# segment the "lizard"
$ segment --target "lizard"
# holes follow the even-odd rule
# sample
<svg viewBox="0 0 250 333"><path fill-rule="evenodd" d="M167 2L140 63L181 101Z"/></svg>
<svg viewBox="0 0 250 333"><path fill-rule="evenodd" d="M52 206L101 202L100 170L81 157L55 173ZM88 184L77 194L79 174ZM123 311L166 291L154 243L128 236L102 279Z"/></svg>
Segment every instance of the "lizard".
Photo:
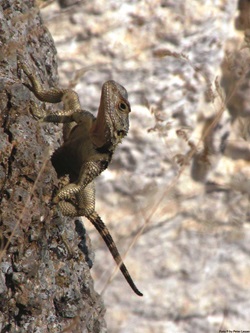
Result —
<svg viewBox="0 0 250 333"><path fill-rule="evenodd" d="M97 118L90 111L82 110L78 95L74 90L57 88L44 89L39 81L31 71L19 54L18 57L18 71L23 70L30 83L23 83L36 97L39 100L44 102L55 103L63 102L63 110L53 112L49 112L39 107L35 102L31 102L30 110L33 117L37 120L45 122L59 123L63 123L63 144L52 154L51 161L59 179L70 179L67 183L57 194L53 201L58 204L59 208L63 215L72 217L83 216L87 218L94 226L100 234L123 275L134 292L139 296L143 296L134 283L123 261L115 243L108 229L95 209L95 189L94 180L99 175L107 168L111 160L116 147L127 134L129 127L129 114L131 110L130 104L128 100L128 94L125 88L117 82L110 80L103 84Z"/></svg>

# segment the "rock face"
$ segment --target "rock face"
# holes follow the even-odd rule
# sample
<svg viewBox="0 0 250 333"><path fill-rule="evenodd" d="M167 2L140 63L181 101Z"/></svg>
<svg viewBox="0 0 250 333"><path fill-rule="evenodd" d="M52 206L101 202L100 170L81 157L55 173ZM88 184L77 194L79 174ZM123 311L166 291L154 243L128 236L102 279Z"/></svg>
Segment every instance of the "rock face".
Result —
<svg viewBox="0 0 250 333"><path fill-rule="evenodd" d="M79 220L74 221L52 213L51 204L51 196L56 191L57 177L50 161L50 154L57 145L62 131L58 126L44 125L33 120L29 112L29 100L33 97L17 75L17 50L47 88L58 83L57 70L56 50L50 34L44 25L34 1L26 0L5 0L0 2L0 41L1 45L0 56L0 216L0 332L7 332L67 332L105 332L104 311L102 300L94 290L90 271L93 255L84 227Z"/></svg>

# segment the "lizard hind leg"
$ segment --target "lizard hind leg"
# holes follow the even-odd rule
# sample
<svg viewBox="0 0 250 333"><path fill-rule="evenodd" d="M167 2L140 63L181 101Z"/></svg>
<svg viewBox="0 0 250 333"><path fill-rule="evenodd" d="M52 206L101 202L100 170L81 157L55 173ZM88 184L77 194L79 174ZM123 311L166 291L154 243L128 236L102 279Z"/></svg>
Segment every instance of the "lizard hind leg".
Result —
<svg viewBox="0 0 250 333"><path fill-rule="evenodd" d="M70 201L61 200L58 204L60 210L64 216L75 217L79 216L78 211L73 203L69 202Z"/></svg>
<svg viewBox="0 0 250 333"><path fill-rule="evenodd" d="M144 295L138 290L133 281L124 263L123 262L118 250L112 237L107 228L95 210L95 189L93 181L84 188L81 188L79 192L74 194L75 195L74 200L72 196L70 201L66 200L59 200L59 206L63 214L67 216L85 216L94 226L102 237L115 261L120 269L123 275L134 292L140 296Z"/></svg>

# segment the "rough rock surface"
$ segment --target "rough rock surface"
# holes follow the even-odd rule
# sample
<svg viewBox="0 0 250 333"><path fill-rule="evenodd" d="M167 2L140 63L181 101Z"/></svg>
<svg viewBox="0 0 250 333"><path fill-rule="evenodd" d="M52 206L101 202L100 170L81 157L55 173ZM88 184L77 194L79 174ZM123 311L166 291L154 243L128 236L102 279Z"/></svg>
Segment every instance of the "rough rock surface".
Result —
<svg viewBox="0 0 250 333"><path fill-rule="evenodd" d="M93 256L85 230L80 222L67 219L52 211L51 198L56 189L57 178L50 161L50 154L58 144L61 130L58 126L44 125L33 120L29 113L29 102L31 94L21 81L17 74L17 49L47 87L58 83L57 71L56 50L50 34L43 24L38 10L32 0L5 0L0 2L0 145L0 267L0 332L40 332L105 332L104 307L99 295L94 290L90 272Z"/></svg>

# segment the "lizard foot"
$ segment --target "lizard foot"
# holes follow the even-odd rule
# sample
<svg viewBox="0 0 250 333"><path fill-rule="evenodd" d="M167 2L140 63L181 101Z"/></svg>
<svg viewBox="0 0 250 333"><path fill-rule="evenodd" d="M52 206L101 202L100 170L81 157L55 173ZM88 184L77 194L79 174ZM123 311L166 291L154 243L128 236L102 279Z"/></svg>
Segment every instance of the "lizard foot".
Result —
<svg viewBox="0 0 250 333"><path fill-rule="evenodd" d="M45 118L46 114L45 110L44 110L39 107L38 106L34 101L30 101L30 111L31 113L34 118L34 119L42 121Z"/></svg>
<svg viewBox="0 0 250 333"><path fill-rule="evenodd" d="M58 202L62 200L68 200L73 199L74 201L75 194L76 194L80 191L81 187L80 186L73 183L71 183L67 185L61 190L60 190L54 200L57 200L54 202Z"/></svg>

